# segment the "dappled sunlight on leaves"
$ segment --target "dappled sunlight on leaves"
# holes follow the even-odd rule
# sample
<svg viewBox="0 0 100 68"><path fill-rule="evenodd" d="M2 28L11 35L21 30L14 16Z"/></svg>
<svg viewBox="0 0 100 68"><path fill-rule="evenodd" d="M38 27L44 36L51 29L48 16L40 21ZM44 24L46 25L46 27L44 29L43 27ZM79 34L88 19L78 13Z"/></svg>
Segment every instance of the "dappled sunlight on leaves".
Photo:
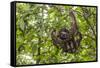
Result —
<svg viewBox="0 0 100 68"><path fill-rule="evenodd" d="M16 64L19 65L25 65L38 64L42 64L59 63L76 62L93 61L97 60L96 59L96 35L97 37L96 28L96 8L94 7L84 7L74 6L50 5L35 4L23 3L17 3L16 6ZM53 45L51 37L51 32L54 28L58 30L64 27L65 27L68 29L70 29L71 23L72 22L70 18L69 13L70 10L74 10L76 16L77 24L79 28L79 30L82 34L82 40L79 47L75 53L70 53L62 52L64 51L60 48L57 48L57 47ZM79 37L75 36L75 40L76 39Z"/></svg>

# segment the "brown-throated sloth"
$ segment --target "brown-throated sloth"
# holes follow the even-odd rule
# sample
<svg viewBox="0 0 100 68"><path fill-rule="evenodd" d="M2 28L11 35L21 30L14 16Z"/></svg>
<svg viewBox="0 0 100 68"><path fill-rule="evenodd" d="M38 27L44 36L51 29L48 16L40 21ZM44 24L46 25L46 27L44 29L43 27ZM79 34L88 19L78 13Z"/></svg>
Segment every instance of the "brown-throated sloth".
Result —
<svg viewBox="0 0 100 68"><path fill-rule="evenodd" d="M82 39L82 35L79 31L77 26L77 22L73 11L72 10L69 12L69 16L70 16L72 21L71 25L71 29L68 30L68 29L64 27L65 28L61 28L61 29L57 31L56 29L53 29L52 33L51 31L51 36L53 44L58 47L59 47L65 52L73 53L76 52L76 51L80 44L80 42Z"/></svg>

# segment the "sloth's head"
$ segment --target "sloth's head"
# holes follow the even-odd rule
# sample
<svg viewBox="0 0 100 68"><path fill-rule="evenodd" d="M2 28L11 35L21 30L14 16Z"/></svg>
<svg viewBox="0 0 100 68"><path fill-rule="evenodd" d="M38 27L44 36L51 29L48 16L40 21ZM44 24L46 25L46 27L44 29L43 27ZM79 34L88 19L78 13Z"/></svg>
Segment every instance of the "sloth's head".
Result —
<svg viewBox="0 0 100 68"><path fill-rule="evenodd" d="M62 28L59 32L60 39L65 40L69 40L69 32L66 28Z"/></svg>

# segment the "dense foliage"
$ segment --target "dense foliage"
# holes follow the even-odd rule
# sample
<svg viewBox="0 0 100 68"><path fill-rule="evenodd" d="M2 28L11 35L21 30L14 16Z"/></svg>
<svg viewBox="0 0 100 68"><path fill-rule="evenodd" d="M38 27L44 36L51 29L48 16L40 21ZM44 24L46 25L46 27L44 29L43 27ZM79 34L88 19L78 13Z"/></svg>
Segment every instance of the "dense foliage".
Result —
<svg viewBox="0 0 100 68"><path fill-rule="evenodd" d="M58 63L75 62L91 61L95 61L96 59L96 36L97 38L96 29L96 7L88 7L78 6L56 5L49 5L37 4L21 3L17 3L16 6L16 64L18 65L35 64L43 64ZM82 34L82 40L79 47L78 52L74 53L66 53L62 52L62 49L59 49L53 45L51 38L51 32L53 28L59 29L65 27L69 29L71 25L71 20L69 16L69 12L70 10L74 10L76 15L77 22L79 29L79 30Z"/></svg>

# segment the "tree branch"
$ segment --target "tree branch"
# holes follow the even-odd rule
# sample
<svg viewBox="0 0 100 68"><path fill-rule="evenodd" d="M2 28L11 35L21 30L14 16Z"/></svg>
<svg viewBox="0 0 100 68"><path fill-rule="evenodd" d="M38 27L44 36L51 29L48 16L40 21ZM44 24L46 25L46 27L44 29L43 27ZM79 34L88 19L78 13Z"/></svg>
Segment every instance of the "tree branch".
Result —
<svg viewBox="0 0 100 68"><path fill-rule="evenodd" d="M90 25L90 20L89 22L88 17L87 19L85 15L83 15L83 16L86 21L86 22L90 27L90 28L92 31L94 35L95 36L96 36L95 32L91 24ZM83 13L85 13L84 9L82 8Z"/></svg>

